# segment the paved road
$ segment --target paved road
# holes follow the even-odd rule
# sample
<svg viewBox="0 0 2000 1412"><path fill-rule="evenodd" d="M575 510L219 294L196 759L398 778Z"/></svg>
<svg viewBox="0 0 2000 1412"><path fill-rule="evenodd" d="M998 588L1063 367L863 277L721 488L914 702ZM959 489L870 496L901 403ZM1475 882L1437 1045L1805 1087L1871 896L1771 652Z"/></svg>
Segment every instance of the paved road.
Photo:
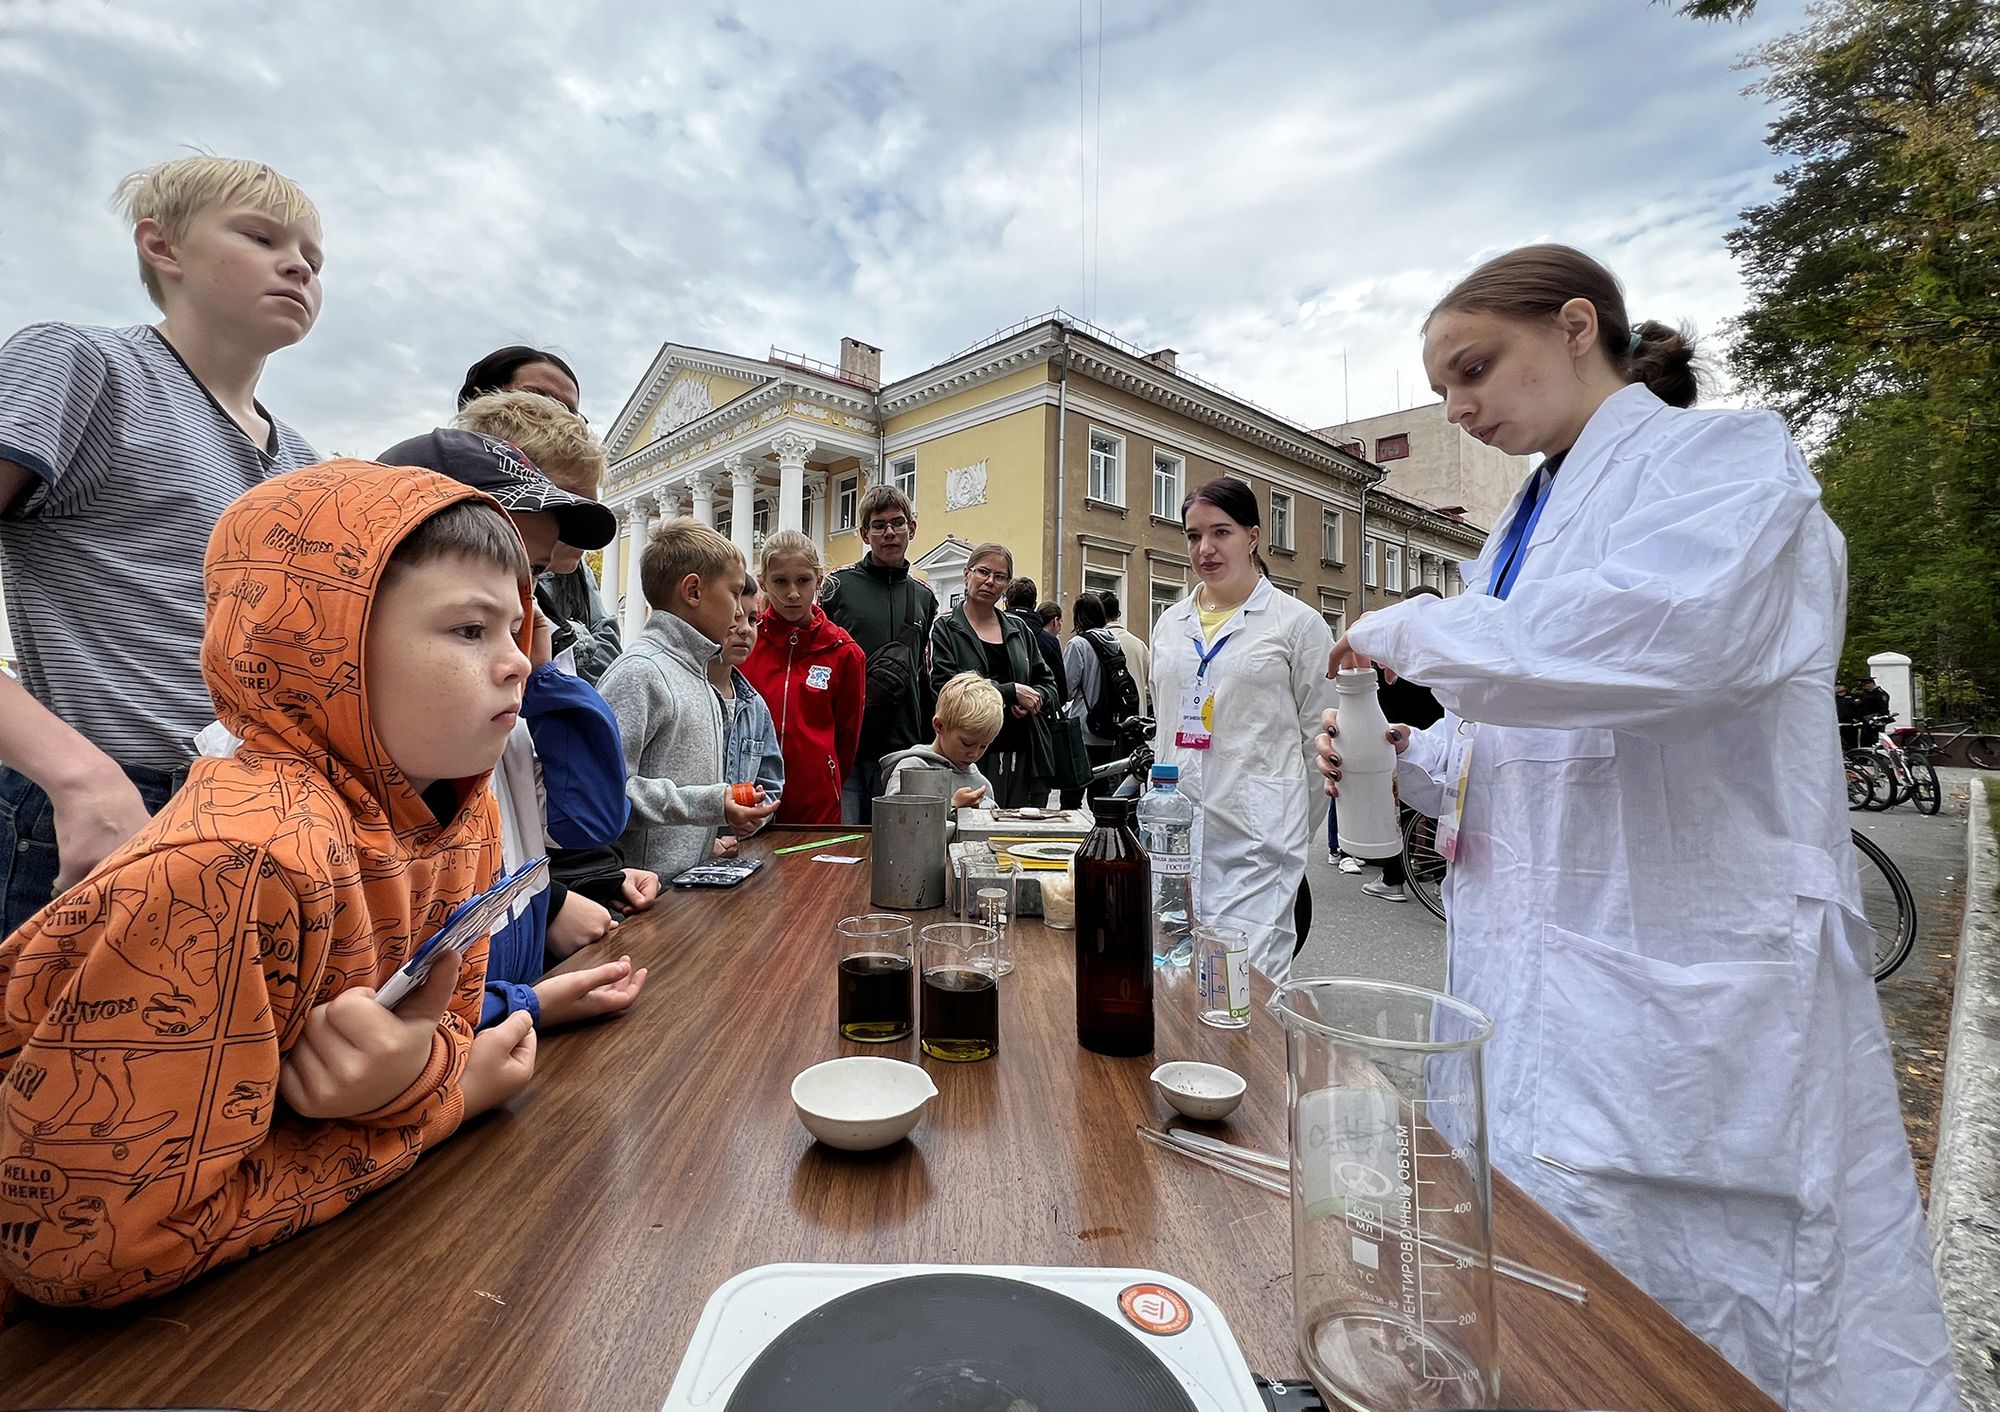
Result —
<svg viewBox="0 0 2000 1412"><path fill-rule="evenodd" d="M1895 1056L1905 1115L1926 1189L1942 1079L1943 1055L1963 897L1968 770L1942 770L1946 806L1937 817L1922 817L1906 804L1881 814L1852 813L1852 825L1878 842L1905 873L1917 898L1920 931L1912 958L1879 989ZM1444 981L1444 927L1416 901L1394 904L1364 894L1362 885L1378 874L1346 875L1331 866L1320 848L1307 869L1315 906L1311 932L1294 974L1355 974L1442 989Z"/></svg>

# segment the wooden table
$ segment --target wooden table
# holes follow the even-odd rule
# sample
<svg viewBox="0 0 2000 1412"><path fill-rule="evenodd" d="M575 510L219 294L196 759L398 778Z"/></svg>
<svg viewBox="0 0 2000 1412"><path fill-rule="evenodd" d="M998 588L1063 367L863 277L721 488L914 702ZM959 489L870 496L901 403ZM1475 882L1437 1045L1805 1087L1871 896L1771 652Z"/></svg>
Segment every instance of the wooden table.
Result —
<svg viewBox="0 0 2000 1412"><path fill-rule="evenodd" d="M110 1313L36 1312L0 1333L0 1403L196 1403L293 1409L406 1407L659 1408L709 1293L743 1268L780 1261L924 1262L1155 1267L1193 1283L1215 1298L1257 1372L1302 1377L1291 1328L1289 1213L1285 1200L1139 1142L1132 1127L1169 1118L1147 1080L1155 1059L1105 1059L1075 1045L1070 935L1024 924L1020 966L1003 985L1001 1054L970 1066L923 1060L913 1040L879 1047L840 1042L835 1022L835 920L868 909L869 867L816 862L810 853L779 858L737 890L672 893L615 938L652 976L635 1010L617 1020L543 1038L535 1083L504 1112L476 1121L354 1212L168 1298ZM1494 1182L1499 1250L1589 1287L1587 1307L1499 1279L1503 1397L1510 1406L1754 1410L1775 1404L1512 1185ZM910 1141L881 1154L845 1155L814 1144L792 1115L788 1082L804 1066L847 1051L921 1059L942 1091ZM1187 977L1175 974L1159 990L1157 1059L1194 1057L1226 1064L1248 1077L1248 1098L1220 1134L1269 1151L1285 1148L1285 1059L1280 1029L1260 1012L1248 1031L1220 1032L1195 1023ZM756 854L824 830L752 844ZM865 840L826 850L866 856Z"/></svg>

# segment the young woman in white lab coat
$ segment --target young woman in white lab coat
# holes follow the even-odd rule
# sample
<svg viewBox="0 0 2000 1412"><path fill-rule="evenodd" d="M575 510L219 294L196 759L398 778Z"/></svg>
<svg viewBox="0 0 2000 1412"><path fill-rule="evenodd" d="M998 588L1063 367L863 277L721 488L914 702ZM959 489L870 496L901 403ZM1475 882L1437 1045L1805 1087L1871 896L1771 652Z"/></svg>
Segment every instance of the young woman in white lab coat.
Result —
<svg viewBox="0 0 2000 1412"><path fill-rule="evenodd" d="M1309 852L1325 814L1325 796L1316 783L1314 739L1333 692L1323 673L1333 637L1320 616L1268 581L1257 553L1262 521L1255 492L1239 479L1223 478L1204 484L1184 501L1183 522L1199 585L1192 594L1161 613L1152 638L1151 687L1156 719L1155 759L1180 767L1180 791L1195 802L1196 910L1201 921L1240 926L1248 936L1252 963L1277 983L1288 978L1297 935L1295 913Z"/></svg>
<svg viewBox="0 0 2000 1412"><path fill-rule="evenodd" d="M1402 603L1362 617L1337 646L1330 667L1370 658L1427 685L1451 714L1426 732L1393 729L1410 798L1462 781L1441 807L1459 826L1447 887L1450 989L1494 1018L1487 1074L1493 1161L1790 1409L1956 1408L1949 1352L1863 933L1830 690L1844 630L1845 546L1781 420L1766 411L1697 411L1689 339L1661 323L1632 324L1614 277L1570 248L1538 245L1490 260L1445 296L1424 325L1424 363L1453 423L1512 454L1548 457L1503 516L1456 598ZM1339 778L1336 742L1318 741L1331 789Z"/></svg>

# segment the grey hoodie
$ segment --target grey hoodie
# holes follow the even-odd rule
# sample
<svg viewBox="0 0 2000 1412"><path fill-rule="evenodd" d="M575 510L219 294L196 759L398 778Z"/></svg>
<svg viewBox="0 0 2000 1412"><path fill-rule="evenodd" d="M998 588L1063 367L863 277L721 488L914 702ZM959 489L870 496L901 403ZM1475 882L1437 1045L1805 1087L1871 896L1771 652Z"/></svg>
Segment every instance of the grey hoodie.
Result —
<svg viewBox="0 0 2000 1412"><path fill-rule="evenodd" d="M978 788L987 791L977 807L992 809L997 808L990 783L976 765L959 768L939 752L927 745L884 754L879 763L885 782L883 792L885 796L900 794L902 790L904 772L914 769L942 769L950 774L949 787L954 791L963 788Z"/></svg>
<svg viewBox="0 0 2000 1412"><path fill-rule="evenodd" d="M623 744L631 818L619 842L627 863L657 872L664 882L707 859L717 827L725 823L724 804L728 789L723 770L726 727L720 702L705 669L721 648L681 618L655 610L636 639L609 665L597 687L616 715Z"/></svg>

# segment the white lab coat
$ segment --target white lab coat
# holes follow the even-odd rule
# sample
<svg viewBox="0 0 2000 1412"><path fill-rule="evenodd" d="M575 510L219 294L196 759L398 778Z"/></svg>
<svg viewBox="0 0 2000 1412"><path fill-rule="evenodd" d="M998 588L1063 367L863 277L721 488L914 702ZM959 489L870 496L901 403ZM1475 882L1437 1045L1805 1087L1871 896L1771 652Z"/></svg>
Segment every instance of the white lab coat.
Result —
<svg viewBox="0 0 2000 1412"><path fill-rule="evenodd" d="M1415 784L1445 778L1460 720L1476 722L1459 852L1446 878L1451 989L1495 1019L1486 1083L1494 1163L1786 1406L1818 1412L1956 1408L1949 1349L1862 932L1831 689L1844 628L1845 547L1781 421L1769 412L1675 411L1636 385L1604 402L1561 467L1508 600L1485 594L1510 506L1479 561L1464 567L1467 596L1397 604L1355 625L1352 645L1429 687L1452 714L1415 740L1400 769Z"/></svg>
<svg viewBox="0 0 2000 1412"><path fill-rule="evenodd" d="M1152 634L1151 687L1156 716L1155 760L1180 766L1180 788L1195 804L1196 910L1201 921L1242 926L1248 935L1252 963L1276 983L1288 978L1296 935L1294 905L1313 839L1324 823L1327 801L1317 772L1314 746L1322 709L1332 704L1332 685L1325 676L1333 638L1319 615L1262 579L1246 602L1216 636L1230 635L1206 672L1215 685L1213 745L1207 750L1182 749L1174 744L1181 693L1196 681L1201 630L1192 595L1162 612Z"/></svg>

